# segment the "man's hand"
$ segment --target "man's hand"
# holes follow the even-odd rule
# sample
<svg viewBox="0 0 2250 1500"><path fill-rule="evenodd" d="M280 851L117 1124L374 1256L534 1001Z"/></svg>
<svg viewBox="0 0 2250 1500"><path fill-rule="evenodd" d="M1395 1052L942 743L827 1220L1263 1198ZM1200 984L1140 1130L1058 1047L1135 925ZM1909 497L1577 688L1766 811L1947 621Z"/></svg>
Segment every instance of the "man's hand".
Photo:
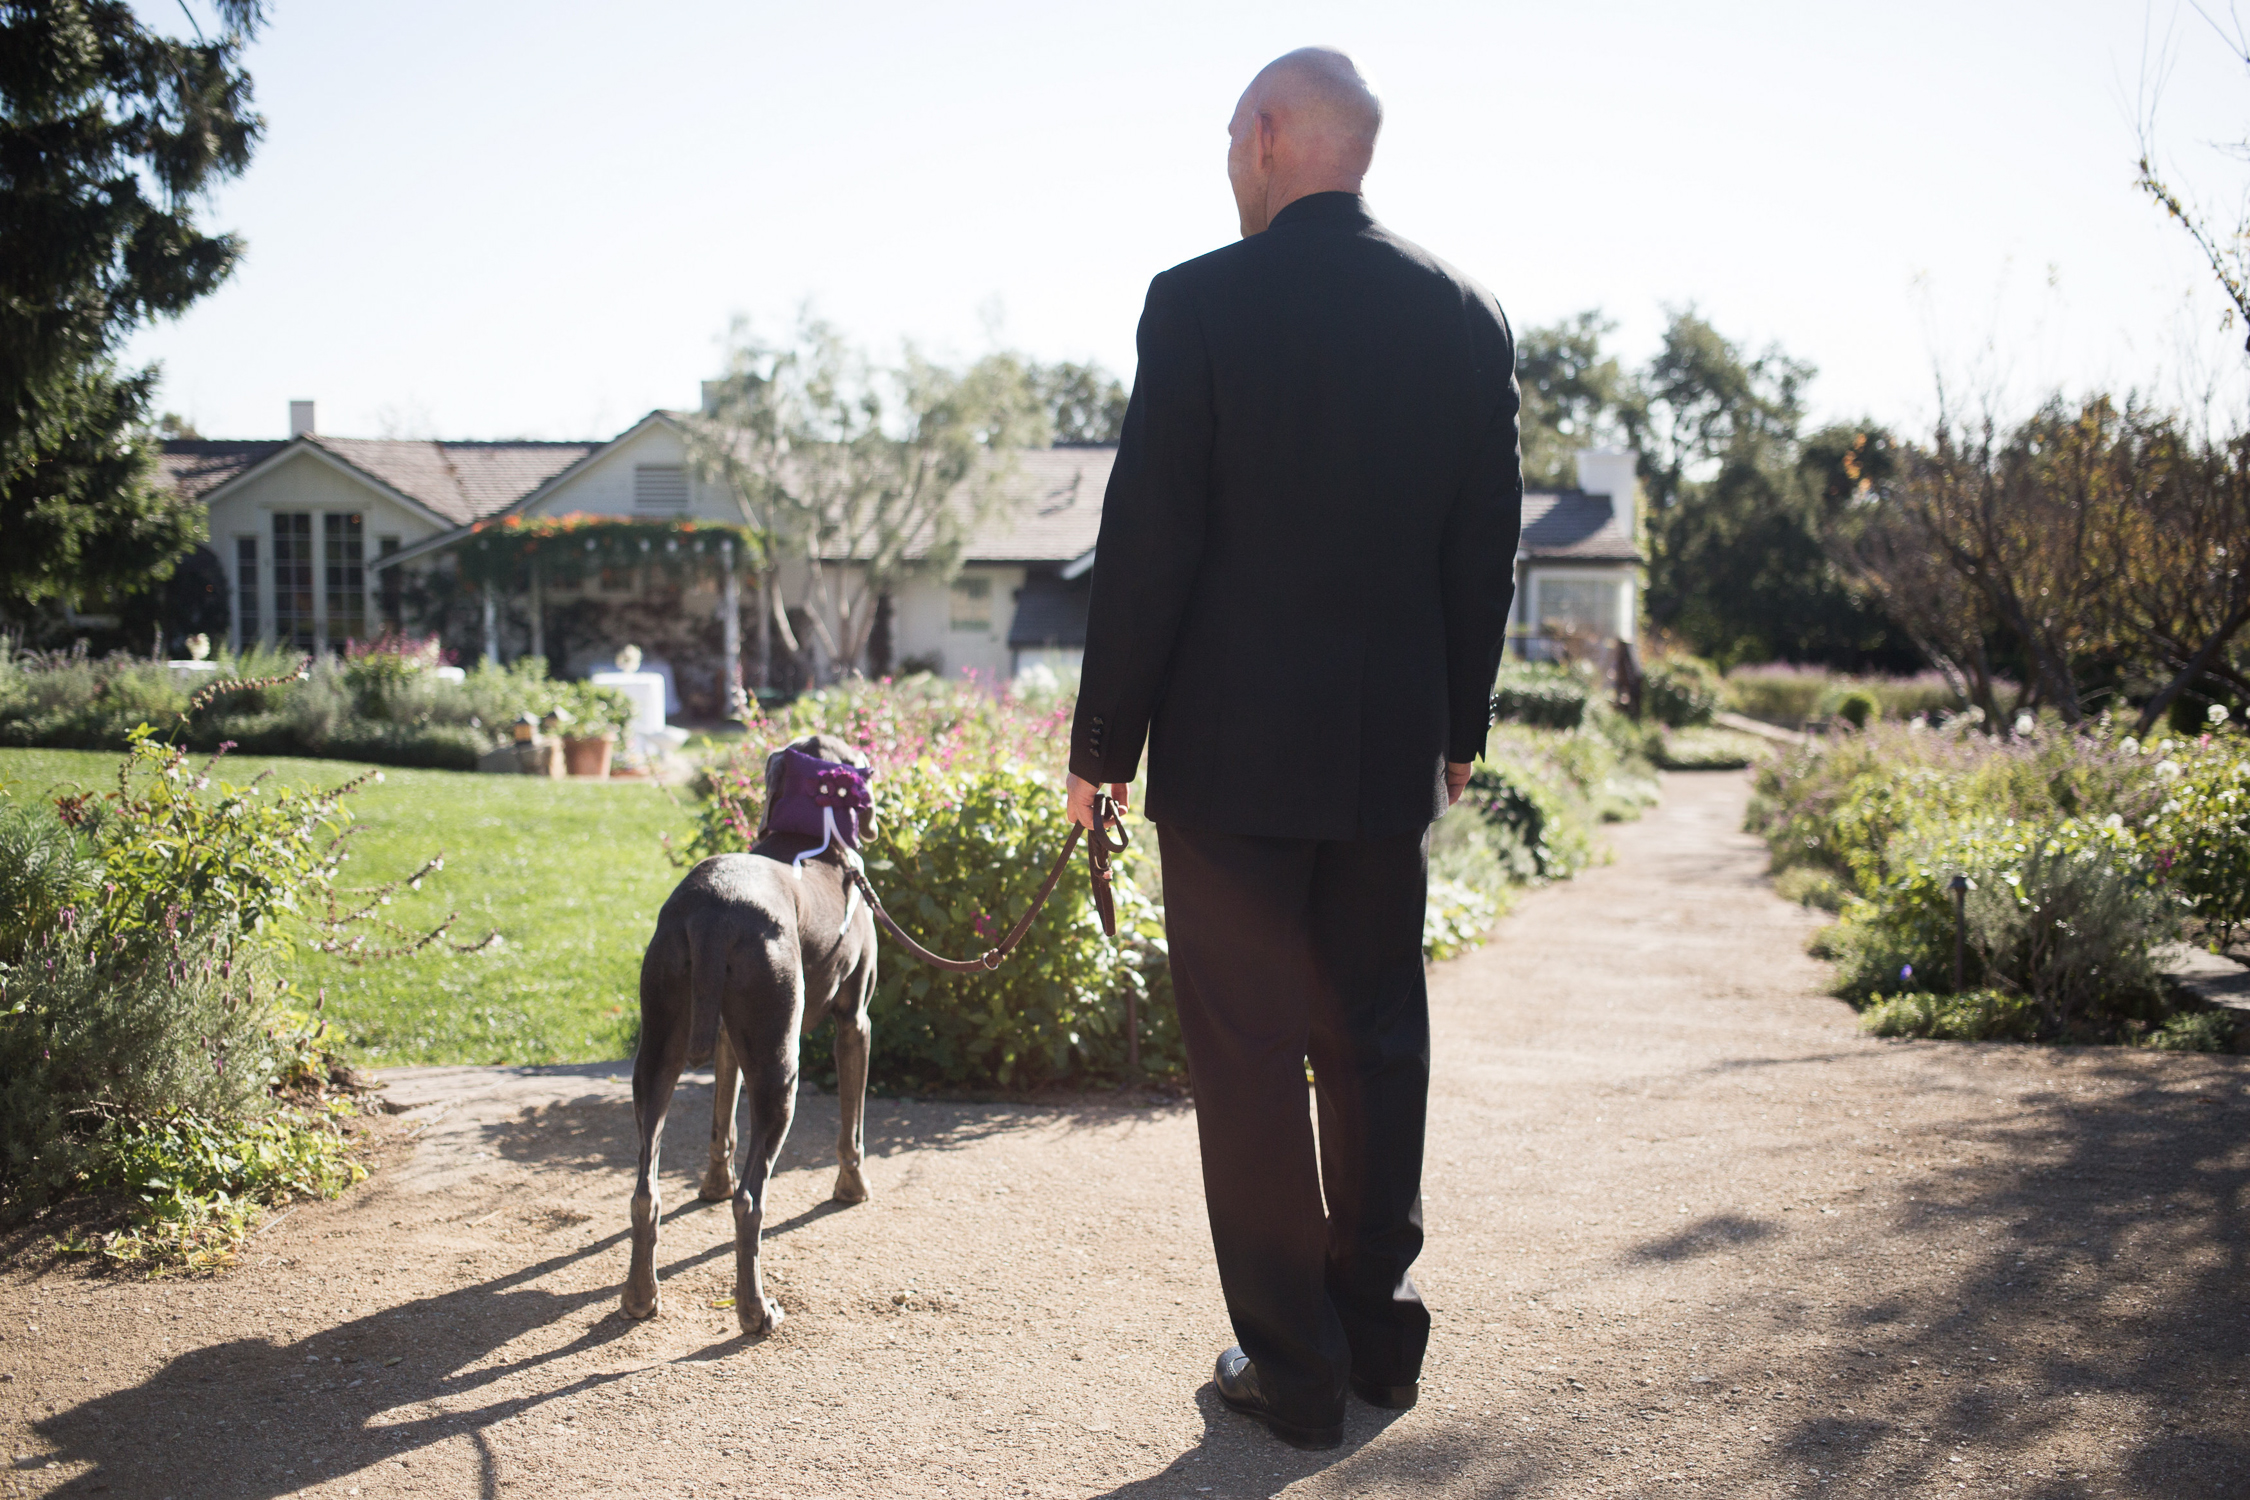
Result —
<svg viewBox="0 0 2250 1500"><path fill-rule="evenodd" d="M1090 831L1096 831L1095 801L1099 786L1078 777L1074 772L1067 775L1067 816L1071 822ZM1128 806L1129 788L1127 784L1111 784L1107 789L1121 811Z"/></svg>
<svg viewBox="0 0 2250 1500"><path fill-rule="evenodd" d="M1474 763L1458 763L1448 761L1445 768L1445 781L1449 808L1457 803L1469 782Z"/></svg>

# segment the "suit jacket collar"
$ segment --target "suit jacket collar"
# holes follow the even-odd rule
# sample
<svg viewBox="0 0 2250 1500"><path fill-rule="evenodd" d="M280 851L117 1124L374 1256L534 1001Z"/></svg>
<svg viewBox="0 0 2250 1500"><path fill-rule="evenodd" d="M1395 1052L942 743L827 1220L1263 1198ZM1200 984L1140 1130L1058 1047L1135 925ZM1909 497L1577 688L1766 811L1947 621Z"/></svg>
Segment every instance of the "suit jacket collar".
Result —
<svg viewBox="0 0 2250 1500"><path fill-rule="evenodd" d="M1327 191L1307 195L1293 201L1276 214L1269 223L1268 229L1321 225L1348 225L1356 228L1372 225L1376 222L1363 196L1341 191Z"/></svg>

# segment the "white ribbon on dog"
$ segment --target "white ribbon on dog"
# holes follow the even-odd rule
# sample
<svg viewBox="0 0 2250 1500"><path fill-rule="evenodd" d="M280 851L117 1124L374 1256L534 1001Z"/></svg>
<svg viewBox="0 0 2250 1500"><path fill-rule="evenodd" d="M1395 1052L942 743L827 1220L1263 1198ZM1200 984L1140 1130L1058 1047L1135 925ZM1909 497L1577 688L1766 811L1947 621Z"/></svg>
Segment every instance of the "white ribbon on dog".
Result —
<svg viewBox="0 0 2250 1500"><path fill-rule="evenodd" d="M822 842L817 846L802 852L792 859L792 873L801 881L803 863L833 847L838 848L849 865L859 869L861 862L856 851L843 842L834 819L834 809L824 806L822 810L823 826ZM852 921L859 909L861 898L858 884L852 881L849 885L848 905L836 939L840 942L849 931Z"/></svg>
<svg viewBox="0 0 2250 1500"><path fill-rule="evenodd" d="M839 844L841 836L834 819L834 808L822 806L823 835L821 843L817 846L802 852L792 859L793 872L801 879L803 862L828 850L832 845Z"/></svg>

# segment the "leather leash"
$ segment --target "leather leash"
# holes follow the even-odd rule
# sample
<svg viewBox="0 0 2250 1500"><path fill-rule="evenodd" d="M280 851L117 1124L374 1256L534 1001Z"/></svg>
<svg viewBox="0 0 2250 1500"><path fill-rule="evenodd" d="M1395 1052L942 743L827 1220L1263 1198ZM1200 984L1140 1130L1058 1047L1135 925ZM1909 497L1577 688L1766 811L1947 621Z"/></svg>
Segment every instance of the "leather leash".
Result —
<svg viewBox="0 0 2250 1500"><path fill-rule="evenodd" d="M1128 848L1130 840L1114 798L1104 791L1095 797L1096 829L1092 832L1074 824L1063 848L1030 905L998 945L975 959L954 959L935 954L904 932L889 914L858 863L847 863L847 880L863 894L876 921L917 961L949 972L976 973L993 971L1022 942L1034 919L1056 887L1082 835L1086 835L1089 873L1093 896L1106 936L1116 936L1111 856ZM1114 842L1106 830L1115 828Z"/></svg>

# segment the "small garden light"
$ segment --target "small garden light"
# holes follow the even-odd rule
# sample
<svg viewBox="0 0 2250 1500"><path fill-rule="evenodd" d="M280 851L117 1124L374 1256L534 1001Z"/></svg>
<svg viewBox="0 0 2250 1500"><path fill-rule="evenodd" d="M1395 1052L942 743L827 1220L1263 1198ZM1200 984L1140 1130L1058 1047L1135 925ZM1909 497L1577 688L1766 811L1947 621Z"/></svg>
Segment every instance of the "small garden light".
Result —
<svg viewBox="0 0 2250 1500"><path fill-rule="evenodd" d="M1965 970L1965 896L1971 885L1965 874L1956 873L1947 884L1953 895L1956 912L1956 937L1953 972L1953 992L1957 994L1964 990Z"/></svg>

